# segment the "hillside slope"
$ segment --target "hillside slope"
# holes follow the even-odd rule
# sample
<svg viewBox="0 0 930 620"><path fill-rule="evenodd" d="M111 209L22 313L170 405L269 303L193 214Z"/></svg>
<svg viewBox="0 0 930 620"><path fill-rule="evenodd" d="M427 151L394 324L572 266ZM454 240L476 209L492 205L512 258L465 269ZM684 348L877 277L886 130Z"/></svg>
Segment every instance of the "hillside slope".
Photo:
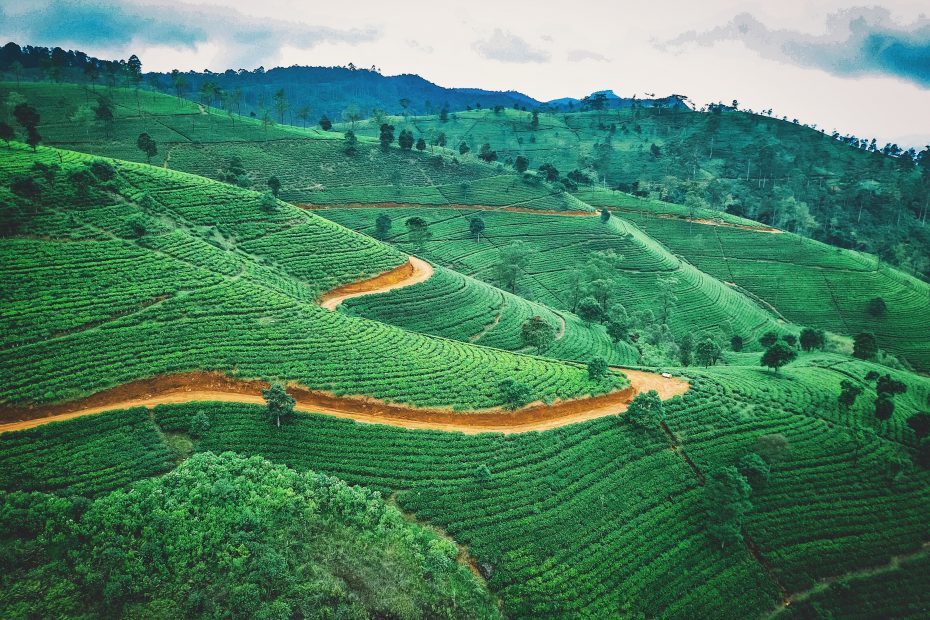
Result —
<svg viewBox="0 0 930 620"><path fill-rule="evenodd" d="M217 370L245 377L293 380L311 388L417 405L474 410L503 404L500 382L506 377L528 385L532 400L565 399L626 385L619 375L603 383L591 383L582 368L442 339L431 338L320 308L314 301L324 290L385 271L408 259L390 247L281 202L267 202L258 194L193 176L139 164L96 162L89 156L43 148L36 153L13 144L0 161L0 197L18 207L13 234L0 239L5 262L3 289L11 292L2 315L4 340L0 358L0 399L7 402L61 401L151 375L192 370ZM38 199L11 195L10 185L37 164L50 167Z"/></svg>

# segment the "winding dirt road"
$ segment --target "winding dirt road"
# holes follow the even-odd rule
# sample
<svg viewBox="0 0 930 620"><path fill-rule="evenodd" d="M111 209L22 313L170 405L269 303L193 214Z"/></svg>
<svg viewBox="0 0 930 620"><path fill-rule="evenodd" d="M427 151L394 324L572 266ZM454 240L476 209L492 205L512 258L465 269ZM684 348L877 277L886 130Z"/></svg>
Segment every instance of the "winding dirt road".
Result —
<svg viewBox="0 0 930 620"><path fill-rule="evenodd" d="M548 404L537 402L516 411L493 409L470 412L456 412L449 409L424 408L388 403L371 398L338 396L292 384L288 389L295 399L297 411L325 414L366 423L382 424L413 429L432 429L473 434L487 432L513 433L545 430L623 412L637 393L655 389L664 400L684 393L690 388L688 381L635 370L621 369L631 381L631 387L608 394ZM135 381L74 401L44 406L17 406L0 404L0 434L111 410L195 402L229 402L264 404L261 392L269 384L256 380L238 380L216 372L188 372L161 376ZM378 276L339 287L323 295L318 301L322 307L333 310L346 299L393 290L425 281L433 274L432 265L411 255L407 262ZM561 316L560 332L564 334L564 320Z"/></svg>
<svg viewBox="0 0 930 620"><path fill-rule="evenodd" d="M366 295L387 292L391 290L407 287L427 280L433 273L433 268L429 263L411 255L407 262L391 270L368 279L341 286L326 293L318 300L319 305L328 310L333 310L346 300Z"/></svg>
<svg viewBox="0 0 930 620"><path fill-rule="evenodd" d="M488 432L511 433L546 430L623 412L636 393L655 389L663 400L682 394L690 387L688 382L679 378L665 378L653 373L623 369L631 382L630 388L604 395L559 402L549 405L535 403L514 412L497 409L465 412L404 406L361 397L341 397L292 385L287 389L297 402L296 409L301 412L320 413L364 423L382 424L413 429L430 429L474 434ZM267 383L255 380L236 380L220 373L193 372L159 376L125 384L77 401L42 407L24 407L0 406L0 419L9 421L0 424L0 433L20 430L110 410L194 402L229 402L265 404L260 390L268 387Z"/></svg>

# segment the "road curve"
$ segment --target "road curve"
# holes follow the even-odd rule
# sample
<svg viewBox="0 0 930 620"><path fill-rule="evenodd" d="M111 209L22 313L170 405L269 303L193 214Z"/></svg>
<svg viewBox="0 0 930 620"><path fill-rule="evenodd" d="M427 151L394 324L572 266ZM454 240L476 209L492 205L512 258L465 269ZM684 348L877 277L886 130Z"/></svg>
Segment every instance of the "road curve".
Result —
<svg viewBox="0 0 930 620"><path fill-rule="evenodd" d="M623 412L636 393L655 389L663 400L682 394L690 388L687 380L641 371L623 369L631 382L630 388L604 395L559 402L550 405L535 403L514 412L496 409L471 412L454 412L450 410L421 408L393 404L362 397L341 397L292 385L287 388L297 401L297 411L324 414L364 423L381 424L412 429L427 429L474 434L490 432L511 433L542 431ZM264 404L260 391L269 384L255 380L236 380L220 373L193 372L159 376L125 384L77 401L41 407L24 407L0 406L0 427L0 433L26 429L50 423L112 410L194 402L235 402L253 404Z"/></svg>
<svg viewBox="0 0 930 620"><path fill-rule="evenodd" d="M392 290L407 287L427 280L433 273L433 267L425 261L411 255L407 262L393 269L368 279L350 283L336 288L322 295L318 301L319 305L328 310L333 310L347 299L373 294L382 293Z"/></svg>

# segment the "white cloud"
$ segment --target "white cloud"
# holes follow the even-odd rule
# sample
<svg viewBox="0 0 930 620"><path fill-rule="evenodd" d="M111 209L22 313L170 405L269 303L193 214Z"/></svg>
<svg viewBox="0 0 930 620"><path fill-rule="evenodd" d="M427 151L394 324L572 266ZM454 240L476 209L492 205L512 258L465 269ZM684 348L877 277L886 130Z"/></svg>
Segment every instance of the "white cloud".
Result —
<svg viewBox="0 0 930 620"><path fill-rule="evenodd" d="M540 63L547 62L551 56L548 51L535 47L517 35L496 28L488 38L475 41L473 47L480 55L492 60L514 63Z"/></svg>

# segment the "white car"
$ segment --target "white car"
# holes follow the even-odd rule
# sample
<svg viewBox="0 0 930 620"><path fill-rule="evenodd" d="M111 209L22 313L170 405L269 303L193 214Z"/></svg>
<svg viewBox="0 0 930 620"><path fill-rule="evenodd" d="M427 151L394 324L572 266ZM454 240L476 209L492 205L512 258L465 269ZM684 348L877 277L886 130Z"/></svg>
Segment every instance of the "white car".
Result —
<svg viewBox="0 0 930 620"><path fill-rule="evenodd" d="M664 372L660 375L664 378L671 378L672 376L670 373Z"/></svg>

